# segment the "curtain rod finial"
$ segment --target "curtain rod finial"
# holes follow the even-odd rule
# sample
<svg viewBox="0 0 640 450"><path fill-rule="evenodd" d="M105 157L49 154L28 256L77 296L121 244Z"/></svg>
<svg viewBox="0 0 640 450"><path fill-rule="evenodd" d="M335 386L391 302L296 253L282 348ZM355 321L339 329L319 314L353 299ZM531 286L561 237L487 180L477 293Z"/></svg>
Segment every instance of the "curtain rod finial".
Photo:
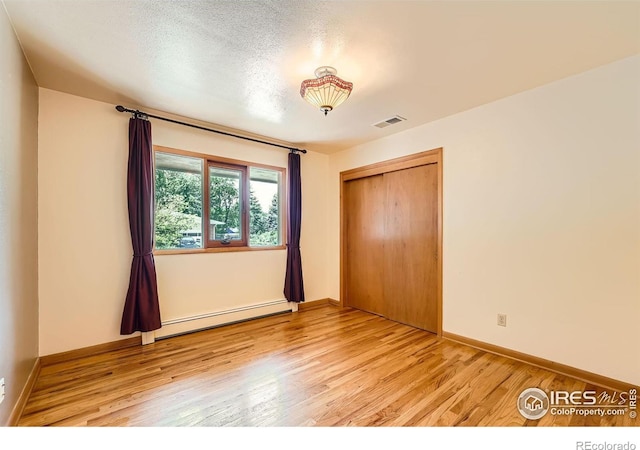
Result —
<svg viewBox="0 0 640 450"><path fill-rule="evenodd" d="M125 108L121 105L117 105L115 108L116 110L120 112L123 112L127 109Z"/></svg>

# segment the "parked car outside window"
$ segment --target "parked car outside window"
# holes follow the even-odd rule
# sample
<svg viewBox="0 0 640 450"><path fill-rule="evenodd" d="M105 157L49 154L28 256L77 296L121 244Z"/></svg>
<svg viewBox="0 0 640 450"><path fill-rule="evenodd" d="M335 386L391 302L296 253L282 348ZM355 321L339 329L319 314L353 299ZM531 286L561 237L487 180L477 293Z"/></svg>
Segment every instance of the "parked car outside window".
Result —
<svg viewBox="0 0 640 450"><path fill-rule="evenodd" d="M199 245L194 237L184 237L180 239L179 247L188 248L200 247L199 246Z"/></svg>

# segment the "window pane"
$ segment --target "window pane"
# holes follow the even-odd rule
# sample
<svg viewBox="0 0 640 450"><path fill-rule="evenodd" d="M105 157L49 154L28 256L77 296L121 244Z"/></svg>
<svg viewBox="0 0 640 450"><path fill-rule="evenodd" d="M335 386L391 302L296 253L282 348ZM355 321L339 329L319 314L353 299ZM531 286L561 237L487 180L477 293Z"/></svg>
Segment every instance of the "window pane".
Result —
<svg viewBox="0 0 640 450"><path fill-rule="evenodd" d="M241 216L242 206L242 171L233 169L209 166L210 210L210 230L209 235L211 240L226 242L242 239L242 220Z"/></svg>
<svg viewBox="0 0 640 450"><path fill-rule="evenodd" d="M203 161L198 158L155 152L155 248L160 249L189 248L202 248L202 183Z"/></svg>
<svg viewBox="0 0 640 450"><path fill-rule="evenodd" d="M280 207L279 188L281 172L279 171L252 167L250 170L250 206L249 210L250 218L250 246L273 246L281 244L280 221Z"/></svg>

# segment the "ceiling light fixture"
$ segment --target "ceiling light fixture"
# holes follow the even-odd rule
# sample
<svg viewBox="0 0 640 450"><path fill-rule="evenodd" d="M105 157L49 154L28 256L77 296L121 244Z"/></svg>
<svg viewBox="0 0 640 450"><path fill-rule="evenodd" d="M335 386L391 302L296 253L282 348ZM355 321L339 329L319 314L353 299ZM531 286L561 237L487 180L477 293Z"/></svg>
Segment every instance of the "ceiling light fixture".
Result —
<svg viewBox="0 0 640 450"><path fill-rule="evenodd" d="M333 67L323 66L315 70L316 79L312 79L304 80L301 85L300 93L302 97L311 104L319 108L324 112L325 116L349 97L353 87L353 83L345 81L336 76L337 72Z"/></svg>

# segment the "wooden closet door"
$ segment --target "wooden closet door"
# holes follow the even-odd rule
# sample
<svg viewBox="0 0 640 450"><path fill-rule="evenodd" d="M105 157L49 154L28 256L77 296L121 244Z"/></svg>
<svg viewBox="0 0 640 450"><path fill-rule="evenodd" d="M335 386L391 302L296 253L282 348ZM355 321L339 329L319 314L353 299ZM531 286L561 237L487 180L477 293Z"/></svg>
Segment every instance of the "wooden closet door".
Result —
<svg viewBox="0 0 640 450"><path fill-rule="evenodd" d="M384 315L383 280L383 256L385 233L384 234L385 194L383 175L377 175L346 182L344 188L344 199L346 230L346 269L345 273L346 295L345 301L346 305L380 315Z"/></svg>
<svg viewBox="0 0 640 450"><path fill-rule="evenodd" d="M438 228L438 169L435 163L383 174L386 193L386 205L384 213L385 225L384 270L384 299L386 315L389 319L437 333L438 321L438 270L437 262Z"/></svg>

